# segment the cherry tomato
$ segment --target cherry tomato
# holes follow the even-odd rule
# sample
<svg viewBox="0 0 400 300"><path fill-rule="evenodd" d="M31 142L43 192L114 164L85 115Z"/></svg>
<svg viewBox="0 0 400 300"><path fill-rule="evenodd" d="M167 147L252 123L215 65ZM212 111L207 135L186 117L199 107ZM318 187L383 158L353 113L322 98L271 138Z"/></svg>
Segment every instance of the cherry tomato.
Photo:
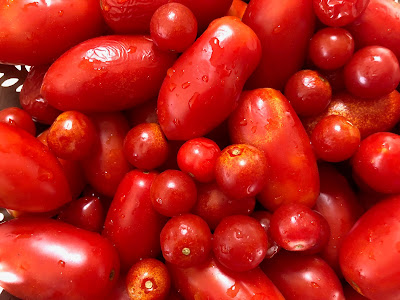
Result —
<svg viewBox="0 0 400 300"><path fill-rule="evenodd" d="M0 206L12 209L30 212L41 212L50 211L60 207L71 200L71 191L67 179L61 166L57 159L47 147L26 131L15 126L0 122Z"/></svg>
<svg viewBox="0 0 400 300"><path fill-rule="evenodd" d="M8 123L8 124L20 127L22 129L23 129L29 133L34 136L36 135L36 127L30 115L25 111L20 108L16 107L10 107L0 110L0 122Z"/></svg>
<svg viewBox="0 0 400 300"><path fill-rule="evenodd" d="M133 170L125 175L119 185L107 214L102 234L114 244L118 252L120 258L122 270L127 271L135 263L141 259L157 257L161 253L159 235L166 221L166 219L155 211L151 205L150 196L150 187L158 173L154 172L144 172L140 170Z"/></svg>
<svg viewBox="0 0 400 300"><path fill-rule="evenodd" d="M70 110L77 110L83 112L106 112L123 110L144 102L156 96L167 70L176 59L176 54L163 52L156 47L151 39L146 36L133 35L127 36L108 35L87 40L77 45L65 53L51 65L44 78L41 89L41 93L51 105L63 111Z"/></svg>
<svg viewBox="0 0 400 300"><path fill-rule="evenodd" d="M0 235L3 247L0 248L0 255L2 259L1 278L0 285L15 295L23 299L69 299L104 299L112 289L118 279L119 273L119 261L117 253L111 243L98 234L77 228L72 225L50 219L32 218L23 218L9 221L0 225Z"/></svg>
<svg viewBox="0 0 400 300"><path fill-rule="evenodd" d="M265 187L257 198L264 207L271 211L275 210L283 203L302 203L310 207L314 205L319 193L319 179L316 161L307 135L296 114L286 98L279 91L272 89L258 89L256 90L243 92L238 107L231 115L229 121L230 136L233 143L243 143L252 145L263 151L269 164L268 176Z"/></svg>
<svg viewBox="0 0 400 300"><path fill-rule="evenodd" d="M263 260L265 258L268 247L268 241L267 234L258 221L251 217L240 215L227 216L219 223L214 232L213 239L213 252L217 260L224 266L231 270L238 272L248 271L257 267Z"/></svg>
<svg viewBox="0 0 400 300"><path fill-rule="evenodd" d="M11 64L39 65L43 64L50 63L67 50L78 43L101 34L103 30L103 21L97 0L89 0L85 1L75 0L44 1L22 0L14 1L2 1L0 7L0 33L1 31L0 43L2 46L0 50L0 63Z"/></svg>
<svg viewBox="0 0 400 300"><path fill-rule="evenodd" d="M162 129L168 139L177 140L185 140L202 136L215 128L225 120L237 105L238 100L244 84L246 80L254 70L259 61L261 53L261 48L259 40L255 33L238 19L234 17L224 17L214 21L192 46L183 53L169 70L160 90L158 101L158 118Z"/></svg>
<svg viewBox="0 0 400 300"><path fill-rule="evenodd" d="M399 242L399 236L400 224L399 220L400 206L400 200L399 196L394 196L378 203L361 216L342 242L339 252L340 267L347 282L357 291L369 299L396 299L400 292L400 285L399 287L400 276L396 269L396 267L400 261Z"/></svg>
<svg viewBox="0 0 400 300"><path fill-rule="evenodd" d="M197 265L207 260L211 253L211 245L212 235L210 229L205 221L199 216L192 214L185 214L171 218L167 223L166 223L161 232L160 237L162 253L165 260L170 263L183 267L189 267Z"/></svg>
<svg viewBox="0 0 400 300"><path fill-rule="evenodd" d="M127 275L126 282L126 286L130 299L153 300L161 300L165 299L169 292L171 284L171 280L166 266L161 261L151 258L147 258L135 263L130 269Z"/></svg>
<svg viewBox="0 0 400 300"><path fill-rule="evenodd" d="M191 10L184 5L177 3L168 3L158 8L153 15L150 22L150 34L155 44L161 49L165 51L170 51L184 52L195 40L197 36L197 21Z"/></svg>

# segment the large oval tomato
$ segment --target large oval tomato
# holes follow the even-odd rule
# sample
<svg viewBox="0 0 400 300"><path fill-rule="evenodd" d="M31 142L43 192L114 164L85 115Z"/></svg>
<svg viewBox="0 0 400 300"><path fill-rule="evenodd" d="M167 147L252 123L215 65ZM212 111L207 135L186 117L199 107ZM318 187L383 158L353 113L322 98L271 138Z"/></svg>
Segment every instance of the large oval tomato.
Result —
<svg viewBox="0 0 400 300"><path fill-rule="evenodd" d="M5 123L0 123L0 206L6 208L29 212L41 212L50 211L60 207L72 199L69 184L61 166L56 158L47 147L30 134L22 129Z"/></svg>
<svg viewBox="0 0 400 300"><path fill-rule="evenodd" d="M9 221L0 225L0 237L2 245L0 249L0 285L14 295L23 299L40 300L62 299L69 300L91 300L106 299L107 294L111 291L119 275L119 261L117 253L110 242L98 234L87 231L62 222L49 219L31 218L22 218Z"/></svg>
<svg viewBox="0 0 400 300"><path fill-rule="evenodd" d="M98 0L59 0L55 1L41 0L0 0L0 62L7 64L16 64L39 65L51 62L71 47L87 39L101 34L103 30L103 21L99 5Z"/></svg>
<svg viewBox="0 0 400 300"><path fill-rule="evenodd" d="M356 223L347 235L342 244L339 255L340 266L346 280L360 293L369 299L375 300L390 299L399 299L400 291L400 273L398 267L400 263L400 196L394 196L380 202L367 211Z"/></svg>

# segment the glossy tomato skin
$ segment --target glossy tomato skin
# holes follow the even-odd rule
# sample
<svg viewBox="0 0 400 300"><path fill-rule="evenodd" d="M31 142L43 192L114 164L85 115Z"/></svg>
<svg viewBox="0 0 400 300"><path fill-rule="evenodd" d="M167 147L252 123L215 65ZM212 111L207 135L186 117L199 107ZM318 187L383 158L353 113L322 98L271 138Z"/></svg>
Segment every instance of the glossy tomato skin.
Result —
<svg viewBox="0 0 400 300"><path fill-rule="evenodd" d="M0 43L2 46L0 50L0 62L4 64L15 64L38 65L50 63L71 47L87 39L100 35L103 30L103 22L98 2L97 0L82 1L78 0L45 1L20 0L16 1L2 1L0 8L0 32L2 32Z"/></svg>
<svg viewBox="0 0 400 300"><path fill-rule="evenodd" d="M400 221L399 223L400 203L400 196L394 196L380 202L371 208L362 216L358 220L343 241L339 255L340 266L345 278L353 287L357 291L369 299L398 299L400 292L400 276L396 267L400 260L399 243Z"/></svg>
<svg viewBox="0 0 400 300"><path fill-rule="evenodd" d="M153 208L150 199L150 187L158 173L154 172L144 172L138 169L130 172L123 178L114 197L107 214L102 235L109 239L116 247L120 257L122 270L127 271L136 262L142 258L155 257L161 252L159 235L166 221L166 218L157 213Z"/></svg>
<svg viewBox="0 0 400 300"><path fill-rule="evenodd" d="M251 89L268 87L278 89L282 89L289 77L301 68L304 63L306 56L308 43L314 31L315 23L315 17L312 5L312 0L297 1L295 0L259 0L250 2L243 17L243 22L252 28L260 38L262 49L262 59L256 70L250 78L246 86Z"/></svg>
<svg viewBox="0 0 400 300"><path fill-rule="evenodd" d="M98 234L83 230L62 222L49 219L33 218L25 218L12 220L0 225L0 234L3 246L0 250L2 279L1 286L13 294L23 299L70 299L103 299L111 290L119 277L119 261L117 253L111 243Z"/></svg>
<svg viewBox="0 0 400 300"><path fill-rule="evenodd" d="M295 202L304 204L310 207L314 205L319 193L319 180L316 160L311 148L309 139L299 119L287 100L279 91L272 89L258 89L256 90L243 92L238 108L230 116L229 123L230 135L233 143L244 143L252 145L263 151L269 163L268 179L264 188L257 197L261 204L266 208L273 211L281 204Z"/></svg>
<svg viewBox="0 0 400 300"><path fill-rule="evenodd" d="M77 110L83 112L98 112L117 111L132 107L156 96L167 70L176 59L176 54L163 52L157 49L152 40L145 36L136 35L128 36L114 36L99 37L82 42L65 53L51 65L44 78L41 90L41 94L48 100L49 104L63 111L70 110Z"/></svg>
<svg viewBox="0 0 400 300"><path fill-rule="evenodd" d="M12 209L30 212L43 212L53 210L72 200L71 191L66 177L61 166L56 158L47 147L26 131L17 127L4 123L0 123L0 206Z"/></svg>
<svg viewBox="0 0 400 300"><path fill-rule="evenodd" d="M300 254L285 251L281 251L270 260L265 260L261 265L262 269L282 293L286 300L304 299L313 300L329 299L332 300L345 300L341 283L335 273L323 259L315 255L298 255Z"/></svg>
<svg viewBox="0 0 400 300"><path fill-rule="evenodd" d="M235 108L244 84L259 62L261 51L259 39L254 32L237 18L233 17L224 17L214 21L200 37L183 53L169 70L161 87L158 99L158 116L161 127L168 139L175 140L186 140L205 135L224 121Z"/></svg>
<svg viewBox="0 0 400 300"><path fill-rule="evenodd" d="M34 136L36 135L36 127L31 117L27 112L20 108L16 107L8 107L1 110L0 111L0 122L8 123L8 124L20 127L29 133Z"/></svg>
<svg viewBox="0 0 400 300"><path fill-rule="evenodd" d="M82 161L85 176L88 182L99 192L109 197L113 196L121 180L131 167L128 161L124 156L123 151L123 141L129 129L128 123L121 112L116 112L112 113L102 113L90 115L90 118L96 128L99 139L98 143L94 147L93 155Z"/></svg>
<svg viewBox="0 0 400 300"><path fill-rule="evenodd" d="M224 267L212 257L204 263L198 266L187 268L180 268L174 265L166 263L176 289L181 293L186 300L205 299L232 300L262 299L277 300L284 300L283 296L262 271L258 267L252 270L244 272L234 272Z"/></svg>

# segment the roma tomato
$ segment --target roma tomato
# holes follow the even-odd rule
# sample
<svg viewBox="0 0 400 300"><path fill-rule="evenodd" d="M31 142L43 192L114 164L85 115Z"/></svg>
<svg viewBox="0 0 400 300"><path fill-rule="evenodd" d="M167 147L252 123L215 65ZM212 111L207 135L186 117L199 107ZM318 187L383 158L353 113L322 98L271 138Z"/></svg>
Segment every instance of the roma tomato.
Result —
<svg viewBox="0 0 400 300"><path fill-rule="evenodd" d="M43 212L53 210L72 200L71 191L66 177L62 168L57 159L47 147L26 131L15 126L0 122L0 206L6 208L30 212Z"/></svg>
<svg viewBox="0 0 400 300"><path fill-rule="evenodd" d="M201 265L187 268L181 268L175 265L166 263L176 289L181 293L186 300L205 299L232 300L258 299L279 300L285 300L280 292L263 272L258 267L252 270L243 272L237 272L231 271L217 262L215 258L211 258Z"/></svg>
<svg viewBox="0 0 400 300"><path fill-rule="evenodd" d="M112 289L118 279L119 273L119 261L117 253L111 243L98 234L84 230L62 222L50 219L30 218L12 220L0 225L0 236L2 243L0 250L1 264L0 279L0 285L16 296L25 299L40 300L63 299L67 300L80 299L104 299Z"/></svg>
<svg viewBox="0 0 400 300"><path fill-rule="evenodd" d="M381 201L370 209L359 219L346 236L341 246L339 256L340 266L345 278L353 288L366 297L373 300L390 299L398 299L400 292L400 274L397 267L400 262L399 239L400 241L400 222L399 218L400 210L400 196L393 196L388 199Z"/></svg>
<svg viewBox="0 0 400 300"><path fill-rule="evenodd" d="M0 3L0 30L1 34L0 39L0 63L9 64L15 64L38 65L50 63L71 47L83 41L101 34L103 30L103 21L99 7L98 0L67 0L51 1L41 0L37 1L29 0L22 0L12 1L2 0Z"/></svg>
<svg viewBox="0 0 400 300"><path fill-rule="evenodd" d="M150 199L150 187L158 173L154 172L144 172L140 170L133 170L127 174L122 180L115 195L107 214L102 235L109 239L115 246L119 254L122 270L127 271L136 262L142 258L155 257L161 252L159 236L166 221L166 218L157 213L153 208Z"/></svg>
<svg viewBox="0 0 400 300"><path fill-rule="evenodd" d="M176 54L163 52L156 47L151 39L145 36L134 35L130 36L115 36L99 37L85 41L69 50L52 64L44 77L42 86L41 93L51 105L63 111L70 110L76 110L86 112L95 112L116 111L132 107L156 96L168 69L176 59Z"/></svg>
<svg viewBox="0 0 400 300"><path fill-rule="evenodd" d="M252 75L246 84L248 88L261 88L268 87L278 89L282 89L289 77L299 70L305 62L309 41L314 32L315 22L315 16L313 11L312 0L305 0L301 1L293 0L252 0L249 4L243 17L243 22L252 28L260 38L262 49L262 59L256 70Z"/></svg>
<svg viewBox="0 0 400 300"><path fill-rule="evenodd" d="M214 21L192 46L188 48L169 70L160 90L158 101L158 116L161 127L168 139L177 140L186 140L204 135L222 123L236 107L241 91L246 80L254 70L259 61L261 53L261 48L259 40L255 33L237 18L233 17L224 17Z"/></svg>
<svg viewBox="0 0 400 300"><path fill-rule="evenodd" d="M310 145L310 141L299 119L287 100L279 91L272 89L259 89L243 92L241 98L239 106L231 115L229 120L230 134L233 143L243 143L252 145L263 151L269 163L268 174L264 188L258 196L260 203L269 210L274 211L280 204L295 202L304 204L310 207L314 205L319 193L319 179L316 161Z"/></svg>

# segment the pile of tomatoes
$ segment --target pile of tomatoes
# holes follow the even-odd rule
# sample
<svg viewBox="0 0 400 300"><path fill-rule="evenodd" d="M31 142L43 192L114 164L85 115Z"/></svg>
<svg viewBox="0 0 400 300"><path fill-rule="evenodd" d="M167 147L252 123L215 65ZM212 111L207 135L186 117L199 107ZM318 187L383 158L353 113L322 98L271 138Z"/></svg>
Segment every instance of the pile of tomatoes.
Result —
<svg viewBox="0 0 400 300"><path fill-rule="evenodd" d="M0 286L20 299L111 299L276 300L280 299L335 300L351 299L400 300L400 117L400 5L392 0L217 0L57 0L0 0L0 64L32 66L20 92L20 106L4 108L0 113L0 204L13 218L0 224Z"/></svg>

